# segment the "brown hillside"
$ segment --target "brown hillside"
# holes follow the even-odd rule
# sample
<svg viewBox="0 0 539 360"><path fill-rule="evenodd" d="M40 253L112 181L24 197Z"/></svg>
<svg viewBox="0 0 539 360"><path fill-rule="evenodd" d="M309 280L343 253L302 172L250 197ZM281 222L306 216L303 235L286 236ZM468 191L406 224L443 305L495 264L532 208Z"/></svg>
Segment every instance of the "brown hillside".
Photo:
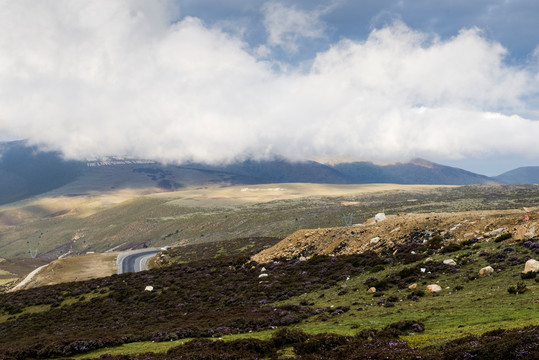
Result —
<svg viewBox="0 0 539 360"><path fill-rule="evenodd" d="M453 242L462 242L474 238L487 241L505 233L511 233L513 241L518 241L533 237L539 232L539 214L537 208L531 209L522 208L513 210L471 211L467 212L406 214L386 215L386 220L376 222L374 217L361 224L343 227L300 230L287 237L272 247L264 250L253 256L252 260L263 263L282 257L290 258L297 257L303 257L308 258L314 255L340 255L351 254L371 250L378 251L390 249L408 240L425 241L437 235L441 235L444 239L444 243Z"/></svg>

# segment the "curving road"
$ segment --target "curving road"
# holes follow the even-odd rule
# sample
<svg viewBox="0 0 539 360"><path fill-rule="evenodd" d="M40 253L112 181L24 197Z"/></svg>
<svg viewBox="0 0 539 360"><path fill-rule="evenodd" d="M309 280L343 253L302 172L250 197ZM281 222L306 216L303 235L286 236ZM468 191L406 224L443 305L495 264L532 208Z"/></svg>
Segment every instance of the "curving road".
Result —
<svg viewBox="0 0 539 360"><path fill-rule="evenodd" d="M160 251L157 249L150 249L142 251L128 254L129 255L118 255L118 274L133 272L137 272L147 270L147 264L148 260L154 256Z"/></svg>

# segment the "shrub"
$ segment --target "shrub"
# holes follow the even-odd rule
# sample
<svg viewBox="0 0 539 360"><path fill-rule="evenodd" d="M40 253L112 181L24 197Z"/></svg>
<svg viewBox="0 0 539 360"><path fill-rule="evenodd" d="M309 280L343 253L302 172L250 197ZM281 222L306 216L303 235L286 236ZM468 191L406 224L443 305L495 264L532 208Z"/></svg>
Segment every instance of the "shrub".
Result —
<svg viewBox="0 0 539 360"><path fill-rule="evenodd" d="M373 266L369 271L370 273L374 273L382 271L385 269L385 266L380 264L379 265Z"/></svg>
<svg viewBox="0 0 539 360"><path fill-rule="evenodd" d="M407 297L409 300L418 301L420 297L421 297L425 296L425 292L422 290L414 290L414 291L407 296Z"/></svg>
<svg viewBox="0 0 539 360"><path fill-rule="evenodd" d="M444 238L440 235L435 235L430 239L428 240L426 245L427 245L429 249L438 249L442 247Z"/></svg>
<svg viewBox="0 0 539 360"><path fill-rule="evenodd" d="M527 289L527 288L523 281L518 281L516 285L517 286L512 286L507 289L507 291L511 294L520 294L524 293Z"/></svg>
<svg viewBox="0 0 539 360"><path fill-rule="evenodd" d="M494 242L498 243L508 239L512 237L512 234L510 233L505 233L500 235L494 239Z"/></svg>
<svg viewBox="0 0 539 360"><path fill-rule="evenodd" d="M531 279L532 279L536 278L537 272L531 271L530 271L526 273L521 273L520 276L522 280Z"/></svg>
<svg viewBox="0 0 539 360"><path fill-rule="evenodd" d="M442 248L441 251L443 253L449 253L457 251L461 249L462 249L462 245L460 243L454 242L452 242Z"/></svg>
<svg viewBox="0 0 539 360"><path fill-rule="evenodd" d="M297 344L306 341L308 337L305 333L300 330L292 330L288 328L282 328L275 332L272 337L271 341L272 341L274 346L280 348L285 346Z"/></svg>
<svg viewBox="0 0 539 360"><path fill-rule="evenodd" d="M415 268L417 267L407 267L409 268L405 268L398 272L397 275L402 279L415 275L417 269Z"/></svg>
<svg viewBox="0 0 539 360"><path fill-rule="evenodd" d="M470 239L463 242L462 243L463 246L469 246L474 244L478 242L480 240L476 237L474 237Z"/></svg>

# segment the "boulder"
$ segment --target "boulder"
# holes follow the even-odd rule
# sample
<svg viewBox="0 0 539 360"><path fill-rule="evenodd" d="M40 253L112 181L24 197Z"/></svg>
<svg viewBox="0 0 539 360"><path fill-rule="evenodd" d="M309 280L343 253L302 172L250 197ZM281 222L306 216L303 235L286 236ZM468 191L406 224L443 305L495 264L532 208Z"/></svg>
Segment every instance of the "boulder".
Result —
<svg viewBox="0 0 539 360"><path fill-rule="evenodd" d="M417 283L415 283L411 285L408 287L410 290L415 290L417 287L418 286Z"/></svg>
<svg viewBox="0 0 539 360"><path fill-rule="evenodd" d="M519 225L515 227L513 234L513 239L517 241L520 241L525 239L525 236L527 232L527 228L526 227L522 225Z"/></svg>
<svg viewBox="0 0 539 360"><path fill-rule="evenodd" d="M493 237L501 235L505 230L505 228L499 228L495 230L494 230L489 233L489 235Z"/></svg>
<svg viewBox="0 0 539 360"><path fill-rule="evenodd" d="M370 293L374 293L376 292L376 288L374 287L372 287L368 289L367 292Z"/></svg>
<svg viewBox="0 0 539 360"><path fill-rule="evenodd" d="M370 240L370 244L374 245L375 244L379 242L380 241L380 237L375 237Z"/></svg>
<svg viewBox="0 0 539 360"><path fill-rule="evenodd" d="M447 260L443 260L443 263L447 265L455 266L458 264L452 259L445 259Z"/></svg>
<svg viewBox="0 0 539 360"><path fill-rule="evenodd" d="M494 269L490 266L487 266L479 270L479 276L482 277L488 276L494 273Z"/></svg>
<svg viewBox="0 0 539 360"><path fill-rule="evenodd" d="M258 276L260 278L268 277L268 274L267 273L263 273Z"/></svg>
<svg viewBox="0 0 539 360"><path fill-rule="evenodd" d="M144 290L145 291L152 292L154 288L152 287L154 286L146 286Z"/></svg>
<svg viewBox="0 0 539 360"><path fill-rule="evenodd" d="M437 284L431 284L426 287L426 291L429 293L438 293L442 291L442 288Z"/></svg>
<svg viewBox="0 0 539 360"><path fill-rule="evenodd" d="M538 261L534 259L529 259L525 264L524 270L523 273L532 272L538 272L539 274L539 261Z"/></svg>
<svg viewBox="0 0 539 360"><path fill-rule="evenodd" d="M378 222L386 220L386 217L384 213L377 213L375 216L375 222Z"/></svg>

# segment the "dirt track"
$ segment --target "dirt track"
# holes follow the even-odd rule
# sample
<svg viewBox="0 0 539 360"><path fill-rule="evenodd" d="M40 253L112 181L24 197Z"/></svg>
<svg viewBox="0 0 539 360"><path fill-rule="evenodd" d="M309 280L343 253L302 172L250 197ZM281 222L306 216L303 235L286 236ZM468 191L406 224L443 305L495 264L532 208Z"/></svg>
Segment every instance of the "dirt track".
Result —
<svg viewBox="0 0 539 360"><path fill-rule="evenodd" d="M16 286L16 290L28 289L39 286L50 285L67 282L88 280L95 278L109 276L116 273L116 263L117 253L96 253L63 258L55 260L49 264L43 266L31 276L24 280Z"/></svg>

